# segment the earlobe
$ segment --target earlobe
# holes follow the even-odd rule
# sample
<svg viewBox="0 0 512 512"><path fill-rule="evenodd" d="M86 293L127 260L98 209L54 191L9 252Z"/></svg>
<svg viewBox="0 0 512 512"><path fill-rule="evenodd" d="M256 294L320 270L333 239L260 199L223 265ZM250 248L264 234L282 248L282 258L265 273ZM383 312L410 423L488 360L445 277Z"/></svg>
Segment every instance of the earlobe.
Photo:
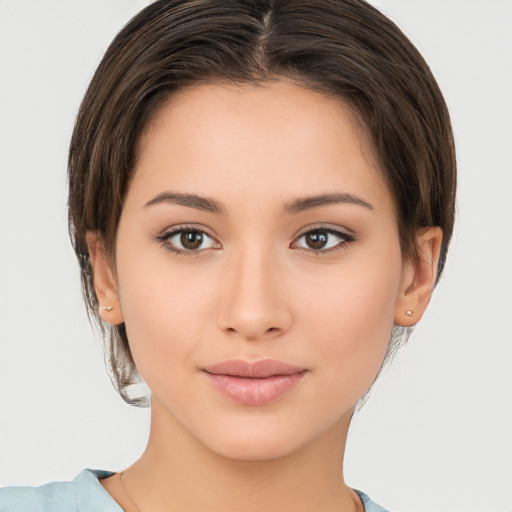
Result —
<svg viewBox="0 0 512 512"><path fill-rule="evenodd" d="M442 230L438 227L430 227L421 230L418 236L418 260L406 263L402 277L401 287L395 308L395 323L404 326L413 326L421 319L428 304L435 284L442 240Z"/></svg>
<svg viewBox="0 0 512 512"><path fill-rule="evenodd" d="M88 232L86 236L93 276L95 292L99 303L99 316L106 322L112 325L117 325L124 321L117 290L117 286L110 263L105 251L103 243L99 235L94 232Z"/></svg>

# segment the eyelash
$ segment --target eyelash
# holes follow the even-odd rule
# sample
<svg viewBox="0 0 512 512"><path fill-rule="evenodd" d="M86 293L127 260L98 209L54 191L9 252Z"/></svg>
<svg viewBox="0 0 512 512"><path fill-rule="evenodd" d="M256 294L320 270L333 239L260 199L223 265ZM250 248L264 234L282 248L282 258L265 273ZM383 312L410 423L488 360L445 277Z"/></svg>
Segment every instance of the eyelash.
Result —
<svg viewBox="0 0 512 512"><path fill-rule="evenodd" d="M176 227L162 234L156 236L155 240L161 244L165 249L174 254L186 257L192 257L200 255L202 252L211 248L216 249L220 249L220 243L215 241L213 237L205 231L193 226L176 226ZM317 226L306 230L299 234L292 243L290 247L302 250L309 253L313 252L316 255L326 254L347 248L348 244L356 240L355 236L346 232L331 227ZM170 240L177 235L182 235L188 233L193 233L207 238L211 240L216 247L197 248L197 250L189 249L180 249L170 243ZM305 237L313 234L327 234L338 238L341 240L333 246L326 248L328 249L321 248L317 250L311 247L301 247L297 246L298 242Z"/></svg>
<svg viewBox="0 0 512 512"><path fill-rule="evenodd" d="M195 250L187 249L181 249L174 246L169 242L173 237L187 233L193 233L209 239L217 245L221 245L209 234L203 230L193 226L176 226L176 227L155 237L155 240L161 244L168 251L179 256L190 257L198 256L201 252L209 248Z"/></svg>
<svg viewBox="0 0 512 512"><path fill-rule="evenodd" d="M315 234L327 234L339 238L339 242L333 246L326 249L322 248L317 250L311 247L297 247L297 248L308 252L312 252L316 255L326 254L340 250L346 249L348 245L356 240L355 236L339 229L323 226L316 227L311 227L299 234L292 244L292 246L297 244L297 242L308 235Z"/></svg>

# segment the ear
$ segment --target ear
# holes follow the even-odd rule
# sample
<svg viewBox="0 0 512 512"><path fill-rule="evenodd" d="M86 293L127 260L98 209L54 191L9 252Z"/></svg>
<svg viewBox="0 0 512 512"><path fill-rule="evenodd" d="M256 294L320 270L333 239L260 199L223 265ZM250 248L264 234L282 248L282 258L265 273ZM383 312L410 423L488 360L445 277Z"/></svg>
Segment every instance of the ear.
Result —
<svg viewBox="0 0 512 512"><path fill-rule="evenodd" d="M111 264L106 254L104 245L98 233L94 232L88 232L86 238L93 275L94 286L99 303L99 316L106 322L112 325L121 324L124 320L118 295L117 286Z"/></svg>
<svg viewBox="0 0 512 512"><path fill-rule="evenodd" d="M421 319L431 298L436 279L442 239L442 230L438 227L430 227L421 230L418 236L419 259L406 263L404 267L399 295L396 302L394 320L396 324L403 326L413 326Z"/></svg>

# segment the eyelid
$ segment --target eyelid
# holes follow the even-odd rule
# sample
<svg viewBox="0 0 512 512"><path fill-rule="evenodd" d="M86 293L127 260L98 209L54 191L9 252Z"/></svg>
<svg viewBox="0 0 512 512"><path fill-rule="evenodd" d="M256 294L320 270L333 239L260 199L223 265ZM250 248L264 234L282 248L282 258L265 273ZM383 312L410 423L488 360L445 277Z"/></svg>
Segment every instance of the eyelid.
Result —
<svg viewBox="0 0 512 512"><path fill-rule="evenodd" d="M356 239L355 232L347 228L332 224L327 223L325 224L320 223L316 224L309 225L297 231L293 238L295 240L308 233L312 231L319 231L323 230L332 233L341 235L352 241Z"/></svg>
<svg viewBox="0 0 512 512"><path fill-rule="evenodd" d="M160 231L160 232L156 237L160 238L161 237L170 236L178 232L185 231L195 231L203 233L211 238L215 239L215 235L211 234L209 229L201 225L193 224L178 224L176 225L169 226Z"/></svg>
<svg viewBox="0 0 512 512"><path fill-rule="evenodd" d="M326 254L341 249L346 248L348 244L356 241L356 236L353 231L346 228L341 228L340 226L329 224L319 224L315 225L311 225L301 229L294 237L291 245L292 249L296 243L307 234L313 232L326 232L340 239L339 243L332 247L317 249L296 246L295 248L309 252L312 252L316 254Z"/></svg>
<svg viewBox="0 0 512 512"><path fill-rule="evenodd" d="M187 256L199 255L201 253L210 249L216 249L220 248L220 243L217 238L213 235L205 228L201 226L188 224L182 224L178 225L172 226L166 228L153 238L157 242L161 244L164 248L176 254ZM180 233L190 231L199 233L207 237L213 241L217 247L209 247L202 249L193 250L181 249L170 244L168 240Z"/></svg>

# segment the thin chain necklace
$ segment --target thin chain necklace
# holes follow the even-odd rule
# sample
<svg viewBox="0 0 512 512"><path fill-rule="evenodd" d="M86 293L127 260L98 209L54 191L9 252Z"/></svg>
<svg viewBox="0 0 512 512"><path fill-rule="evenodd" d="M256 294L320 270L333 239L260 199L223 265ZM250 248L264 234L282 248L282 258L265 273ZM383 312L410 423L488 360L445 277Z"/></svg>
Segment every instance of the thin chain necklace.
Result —
<svg viewBox="0 0 512 512"><path fill-rule="evenodd" d="M132 498L128 492L125 485L123 477L124 471L120 473L120 479L124 492L128 498L135 508L137 512L141 512L137 505ZM361 501L359 499L354 503L356 507L356 511L363 510L364 512L364 506Z"/></svg>
<svg viewBox="0 0 512 512"><path fill-rule="evenodd" d="M125 485L123 477L124 471L120 473L120 479L124 492L128 498L135 508L137 512L141 512L137 505L132 498L128 492Z"/></svg>

